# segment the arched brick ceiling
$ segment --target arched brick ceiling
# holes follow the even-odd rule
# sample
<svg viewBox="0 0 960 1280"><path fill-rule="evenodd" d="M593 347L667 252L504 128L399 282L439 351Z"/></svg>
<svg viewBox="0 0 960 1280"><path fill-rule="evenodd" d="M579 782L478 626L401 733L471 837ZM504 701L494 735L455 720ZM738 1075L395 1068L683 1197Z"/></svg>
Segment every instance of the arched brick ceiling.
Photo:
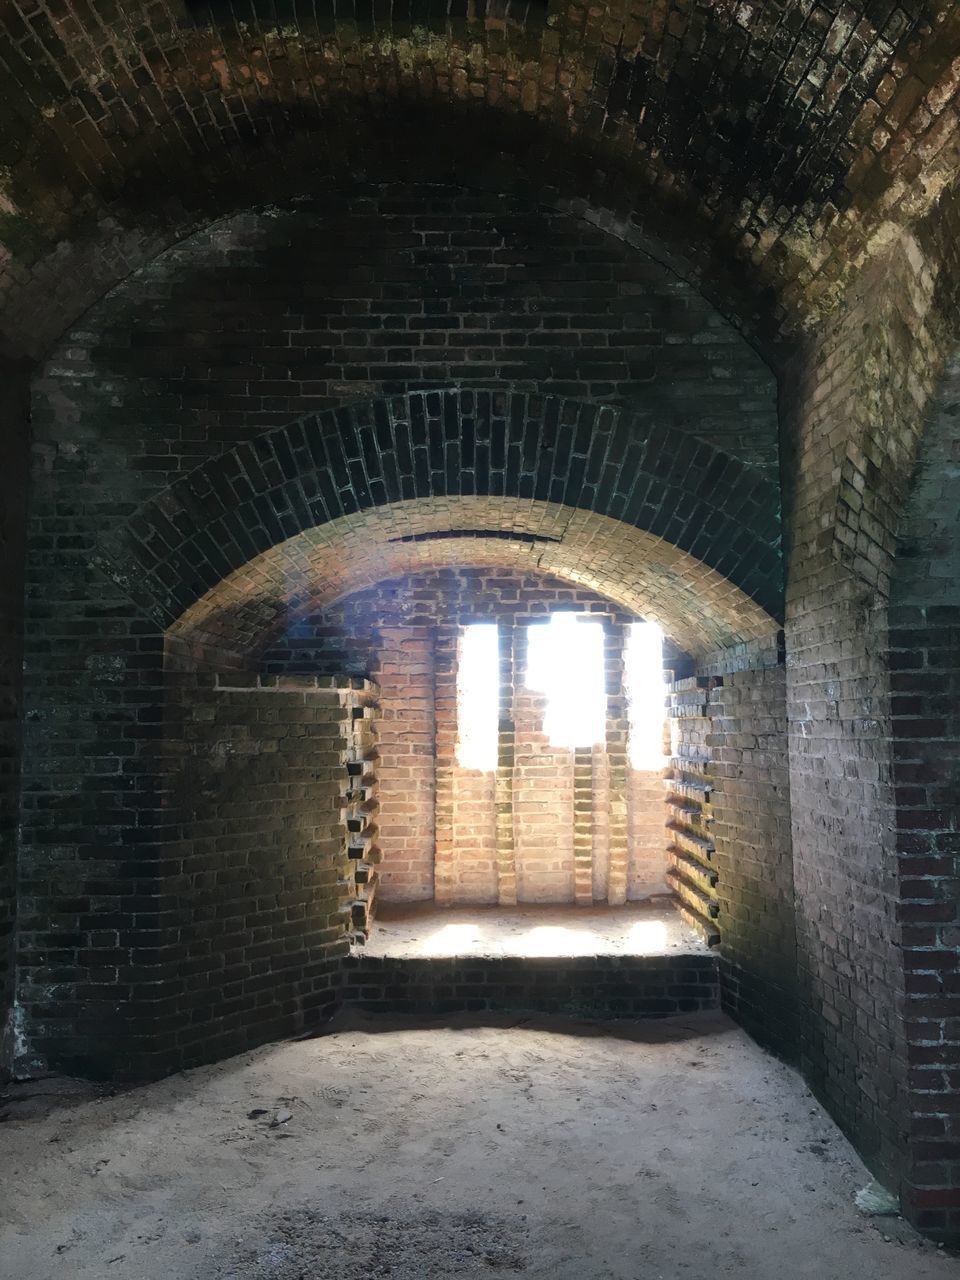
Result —
<svg viewBox="0 0 960 1280"><path fill-rule="evenodd" d="M681 439L624 411L550 396L457 389L446 392L417 392L334 410L273 430L208 461L140 507L122 528L104 538L96 561L169 635L197 632L234 651L249 651L294 613L386 576L418 567L458 563L525 564L584 585L636 612L648 612L688 651L697 653L770 632L783 606L777 489L754 469L694 438Z"/></svg>
<svg viewBox="0 0 960 1280"><path fill-rule="evenodd" d="M5 91L0 102L0 242L4 247L0 325L9 352L39 353L99 293L167 244L213 217L271 194L305 194L326 176L387 164L406 165L404 177L466 177L472 164L484 181L541 190L544 199L579 200L609 221L644 235L673 235L709 288L729 294L728 309L764 338L776 322L796 323L835 296L845 272L855 267L881 223L921 214L956 170L957 72L960 20L956 5L919 0L810 3L806 0L634 0L608 7L531 3L505 12L482 0L450 0L440 7L415 0L305 0L289 5L168 0L82 7L65 0L61 5L7 5L0 20L0 55Z"/></svg>
<svg viewBox="0 0 960 1280"><path fill-rule="evenodd" d="M205 594L167 629L174 653L211 649L249 659L261 653L292 621L383 579L445 566L510 568L544 574L593 590L627 611L657 621L680 648L694 655L771 634L778 622L728 580L676 547L606 517L553 504L506 499L459 498L413 501L356 513L286 541L243 566ZM455 519L471 526L470 536L447 536ZM490 536L500 525L506 537Z"/></svg>

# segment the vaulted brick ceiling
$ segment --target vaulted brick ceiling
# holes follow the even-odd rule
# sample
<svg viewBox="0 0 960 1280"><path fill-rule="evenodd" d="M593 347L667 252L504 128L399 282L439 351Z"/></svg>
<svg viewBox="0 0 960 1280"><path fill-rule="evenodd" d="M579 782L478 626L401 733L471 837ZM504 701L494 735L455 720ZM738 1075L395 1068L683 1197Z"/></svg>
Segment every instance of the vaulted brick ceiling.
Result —
<svg viewBox="0 0 960 1280"><path fill-rule="evenodd" d="M845 276L893 226L924 213L953 176L958 156L960 6L919 0L742 0L633 0L611 5L509 0L141 0L23 2L5 5L0 24L4 92L0 100L0 327L8 352L38 354L98 294L171 241L220 213L267 200L309 195L319 182L355 175L450 178L522 191L585 214L641 245L654 240L763 342L809 318L833 301Z"/></svg>

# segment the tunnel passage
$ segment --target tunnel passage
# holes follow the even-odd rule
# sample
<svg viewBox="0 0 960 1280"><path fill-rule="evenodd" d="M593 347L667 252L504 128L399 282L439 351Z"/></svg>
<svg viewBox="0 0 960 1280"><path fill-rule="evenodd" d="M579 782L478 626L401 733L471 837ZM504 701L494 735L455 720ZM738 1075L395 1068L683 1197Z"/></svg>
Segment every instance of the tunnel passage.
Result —
<svg viewBox="0 0 960 1280"><path fill-rule="evenodd" d="M365 910L336 786L362 807L375 780L350 733L372 734L382 696L363 675L264 672L288 634L392 576L470 569L545 574L628 615L656 619L689 661L669 690L668 882L720 932L724 1002L759 1039L796 1061L879 1175L903 1186L907 1211L947 1241L960 1224L951 1088L955 899L951 763L956 621L950 614L951 531L930 513L955 507L945 406L894 557L894 538L927 404L957 333L956 201L959 15L943 4L645 6L643 12L521 4L457 4L410 27L407 9L319 15L179 3L119 15L39 8L6 18L0 270L5 467L0 495L0 1023L0 1075L12 1061L129 1076L166 1070L309 1024L343 994L344 925ZM29 539L21 464L34 445ZM20 574L26 564L29 596L23 657ZM782 485L786 558L778 556Z"/></svg>

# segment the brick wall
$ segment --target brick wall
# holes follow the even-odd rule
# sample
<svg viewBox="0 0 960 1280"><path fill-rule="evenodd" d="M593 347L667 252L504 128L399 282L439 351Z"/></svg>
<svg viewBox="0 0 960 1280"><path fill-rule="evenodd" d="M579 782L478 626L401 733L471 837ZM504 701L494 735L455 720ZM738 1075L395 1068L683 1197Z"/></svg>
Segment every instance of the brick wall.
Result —
<svg viewBox="0 0 960 1280"><path fill-rule="evenodd" d="M757 1040L788 1060L797 1059L796 947L785 688L787 684L781 636L768 641L713 656L697 668L710 682L706 697L708 774L711 786L709 834L714 843L721 942L723 1003Z"/></svg>
<svg viewBox="0 0 960 1280"><path fill-rule="evenodd" d="M515 731L515 768L512 792L514 845L518 900L522 902L573 902L575 898L574 823L574 751L552 745L542 728L547 698L524 688L521 677L514 701ZM597 791L595 797L597 810L605 807L606 795Z"/></svg>
<svg viewBox="0 0 960 1280"><path fill-rule="evenodd" d="M5 360L0 363L0 431L3 441L2 464L0 468L0 1084L6 1079L11 1066L14 1046L13 1011L15 976L14 944L16 912L16 876L21 704L21 682L25 528L29 463L28 446L28 383L26 371Z"/></svg>
<svg viewBox="0 0 960 1280"><path fill-rule="evenodd" d="M429 960L361 955L347 958L341 994L345 1002L373 1012L428 1014L487 1011L535 1012L591 1018L665 1017L718 1007L717 959L713 955L605 956L554 958L460 958Z"/></svg>
<svg viewBox="0 0 960 1280"><path fill-rule="evenodd" d="M95 952L99 985L113 992L112 1004L93 990L77 1009L46 998L44 1016L57 1043L47 1045L39 1034L33 1048L84 1074L140 1078L214 1059L313 1025L333 1002L342 958L347 952L357 894L343 806L349 781L347 760L373 758L372 742L358 739L354 707L366 718L372 713L372 688L353 690L350 681L285 680L268 683L233 673L226 677L179 675L168 680L163 771L170 839L163 844L155 868L154 892L142 907L151 922L103 919L86 944ZM28 991L37 994L49 974L36 968L28 974ZM130 947L136 932L143 929L152 943L149 954Z"/></svg>
<svg viewBox="0 0 960 1280"><path fill-rule="evenodd" d="M427 626L383 626L377 629L379 650L366 670L374 671L381 691L382 716L380 726L380 843L387 856L382 868L381 891L384 900L416 901L434 898L434 856L436 836L434 783L438 708L435 701L435 661L433 631ZM330 669L325 662L316 669Z"/></svg>
<svg viewBox="0 0 960 1280"><path fill-rule="evenodd" d="M960 842L960 472L960 366L954 356L932 406L902 523L892 581L889 617L891 716L900 934L904 967L904 1015L906 1032L908 1137L903 1192L911 1217L927 1231L943 1239L956 1239L960 1229L960 1076L960 888L956 873Z"/></svg>
<svg viewBox="0 0 960 1280"><path fill-rule="evenodd" d="M501 800L506 776L512 767L505 758L497 721L497 761L495 770L483 771L466 767L459 761L458 750L461 736L460 671L462 644L459 606L464 606L469 619L472 599L486 595L484 579L478 575L453 575L426 583L417 609L435 609L438 623L435 629L435 685L437 729L434 785L423 799L427 803L434 802L436 815L435 898L440 905L462 902L493 904L501 899L501 853L508 864L507 851L499 846L509 842L513 830L504 823L498 804ZM501 677L509 671L510 654L500 636ZM493 711L502 718L503 706L498 704ZM496 598L496 587L487 597L488 603ZM506 701L501 689L500 703Z"/></svg>
<svg viewBox="0 0 960 1280"><path fill-rule="evenodd" d="M166 1024L171 1028L160 1065L165 1070L219 1057L314 1025L333 1004L339 970L353 926L355 860L348 851L355 837L346 830L343 811L348 759L370 753L371 743L355 744L354 711L363 719L374 712L371 689L352 690L349 681L279 680L181 675L171 681L166 728L169 802L181 835L164 846L162 858L164 904L161 961L168 985Z"/></svg>
<svg viewBox="0 0 960 1280"><path fill-rule="evenodd" d="M907 219L922 199L932 200L949 170L950 140L957 119L956 16L916 1L796 10L787 0L768 0L758 11L722 4L702 9L679 0L621 14L562 10L511 2L494 18L484 6L448 13L421 2L338 16L319 10L234 12L217 4L157 8L131 0L123 19L81 9L66 26L53 13L12 6L3 41L11 101L0 136L14 198L5 214L4 336L36 349L146 258L236 202L321 191L345 173L418 173L440 182L453 171L483 178L496 191L523 185L540 197L592 203L594 216L618 223L638 240L660 233L709 280L721 280L750 322L763 332L773 307L791 315L838 296L882 220Z"/></svg>
<svg viewBox="0 0 960 1280"><path fill-rule="evenodd" d="M783 384L785 505L791 527L786 606L787 700L800 1007L801 1061L807 1078L874 1170L893 1186L901 1185L908 1127L903 963L895 834L887 610L896 528L929 397L942 364L942 310L935 295L947 282L929 267L941 254L927 241L904 237L881 265L864 275L845 312L795 356Z"/></svg>
<svg viewBox="0 0 960 1280"><path fill-rule="evenodd" d="M797 1058L797 1018L796 959L783 639L774 635L765 643L737 647L701 660L695 674L675 681L670 694L671 766L667 784L671 865L667 877L680 899L682 909L709 940L720 942L723 1005L762 1043L790 1061Z"/></svg>
<svg viewBox="0 0 960 1280"><path fill-rule="evenodd" d="M437 901L493 903L501 898L497 858L505 855L515 868L518 900L567 902L574 900L575 838L581 838L590 879L583 900L607 900L610 886L611 742L595 747L580 765L585 807L579 813L575 793L578 752L551 745L543 732L544 698L524 687L526 626L558 608L594 616L619 635L631 619L604 598L545 575L490 568L432 570L386 581L350 595L321 611L288 623L285 634L262 655L261 668L266 673L349 671L374 674L382 690L380 815L384 901L411 901L434 897L434 851ZM457 639L464 624L497 620L501 625L501 650L513 639L511 759L506 798L512 812L509 850L498 850L496 777L457 764ZM624 783L624 862L620 901L665 891L664 798L660 772L627 768ZM623 694L620 668L608 674L611 715ZM681 657L667 641L664 661L675 664Z"/></svg>
<svg viewBox="0 0 960 1280"><path fill-rule="evenodd" d="M630 852L627 870L628 876L626 894L628 901L663 892L665 887L664 874L664 786L661 774L651 771L631 768L629 774L628 827L628 844ZM604 896L604 885L597 885L599 898Z"/></svg>
<svg viewBox="0 0 960 1280"><path fill-rule="evenodd" d="M679 432L700 436L775 475L777 453L774 382L768 370L734 329L690 287L652 260L587 224L500 195L398 184L331 193L290 210L236 216L164 253L98 305L97 363L103 376L136 382L149 397L151 411L171 410L191 425L180 452L200 457L220 450L247 432L280 426L309 411L425 385L524 383L530 388L624 404ZM166 469L156 453L149 469Z"/></svg>

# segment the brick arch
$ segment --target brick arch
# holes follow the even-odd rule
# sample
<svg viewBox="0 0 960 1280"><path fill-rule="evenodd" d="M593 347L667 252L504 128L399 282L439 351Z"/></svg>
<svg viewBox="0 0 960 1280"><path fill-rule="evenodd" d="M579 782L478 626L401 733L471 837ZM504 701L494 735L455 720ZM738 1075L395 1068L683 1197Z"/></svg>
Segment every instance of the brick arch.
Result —
<svg viewBox="0 0 960 1280"><path fill-rule="evenodd" d="M250 7L243 19L229 6L164 6L162 15L137 0L105 27L102 15L79 13L65 25L42 11L0 42L11 91L0 108L0 161L4 177L0 222L5 253L6 333L19 351L34 324L33 353L84 307L80 275L100 276L100 292L169 241L169 228L191 231L214 193L259 186L266 199L286 181L346 172L382 135L391 149L406 136L419 142L422 163L436 143L428 121L446 115L466 168L483 148L484 121L494 122L502 150L539 175L540 185L573 194L571 171L584 168L575 195L621 215L655 205L665 229L682 215L697 246L804 307L804 293L840 294L837 278L863 259L880 216L901 216L900 205L927 188L917 175L940 149L955 89L948 72L959 41L956 19L928 25L923 0L881 7L862 0L825 19L822 7L802 14L785 0L768 0L761 15L744 6L642 6L639 13L533 4L495 15L469 4L461 17L387 6L375 19L336 20L305 10L284 23ZM915 164L900 177L889 158L907 150ZM914 86L920 82L935 86L917 111ZM904 71L915 61L922 69L920 80ZM124 53L102 46L115 35Z"/></svg>
<svg viewBox="0 0 960 1280"><path fill-rule="evenodd" d="M343 518L316 532L291 539L247 564L206 594L167 629L170 651L184 655L207 654L247 661L265 648L286 625L347 595L390 577L443 566L510 568L550 574L567 583L591 589L628 612L654 619L684 651L696 654L769 634L776 624L769 614L721 576L689 555L619 521L555 504L530 504L514 499L467 498L405 502ZM473 526L467 536L448 536L450 522L461 519ZM492 520L509 523L509 530L490 529Z"/></svg>
<svg viewBox="0 0 960 1280"><path fill-rule="evenodd" d="M514 391L424 391L332 410L263 435L206 463L146 504L102 547L98 564L132 595L159 625L177 635L196 627L208 636L234 634L246 649L291 610L334 590L344 571L356 583L423 561L423 546L440 563L474 558L482 542L490 555L533 555L542 567L660 618L678 643L695 652L769 631L781 610L778 494L772 485L750 467L696 439L685 439L611 407Z"/></svg>
<svg viewBox="0 0 960 1280"><path fill-rule="evenodd" d="M828 527L830 559L856 583L865 601L882 606L889 599L898 530L953 347L960 329L960 181L943 188L932 211L909 230L900 232L861 276L848 296L845 312L824 328L814 343L815 358L804 352L782 371L779 383L785 488L791 488L794 476L808 470L817 488L787 498L798 514L808 503L819 508L817 537ZM807 547L797 557L802 576L814 561ZM824 459L823 473L830 481L822 485L815 453ZM845 431L833 434L830 424L844 422ZM800 454L789 456L805 432ZM796 423L802 416L808 423L798 431Z"/></svg>
<svg viewBox="0 0 960 1280"><path fill-rule="evenodd" d="M509 103L469 103L441 98L428 104L409 100L387 115L360 95L317 120L304 132L274 136L268 148L257 133L240 145L210 151L202 167L165 186L168 164L158 165L147 188L143 174L124 183L109 214L94 221L88 217L62 228L54 245L11 279L0 315L0 349L41 359L68 327L118 283L188 237L244 210L310 199L316 193L363 184L424 183L509 194L541 207L578 217L662 263L696 288L769 359L774 359L783 315L774 284L746 256L732 257L694 201L682 198L667 179L660 190L650 168L637 169L601 139L582 138L560 121L534 118Z"/></svg>

